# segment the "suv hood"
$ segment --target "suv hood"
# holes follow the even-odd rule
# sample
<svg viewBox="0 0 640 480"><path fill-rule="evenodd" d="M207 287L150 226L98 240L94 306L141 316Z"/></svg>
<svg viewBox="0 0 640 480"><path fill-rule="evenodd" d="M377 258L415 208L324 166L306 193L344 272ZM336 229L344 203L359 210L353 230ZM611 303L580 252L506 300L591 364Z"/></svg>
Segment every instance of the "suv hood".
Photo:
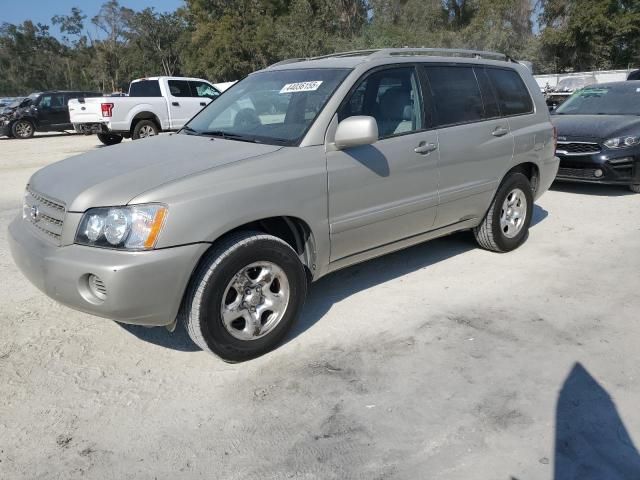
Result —
<svg viewBox="0 0 640 480"><path fill-rule="evenodd" d="M148 190L193 174L242 160L267 154L278 150L283 147L182 134L178 135L164 135L148 139L142 139L115 146L101 148L55 163L40 170L31 177L29 183L35 191L65 203L69 212L83 212L91 207L125 205L133 198Z"/></svg>
<svg viewBox="0 0 640 480"><path fill-rule="evenodd" d="M588 138L604 140L627 134L632 134L636 135L640 134L640 117L635 115L631 116L627 115L560 115L556 114L551 116L552 123L558 129L558 135L569 139Z"/></svg>

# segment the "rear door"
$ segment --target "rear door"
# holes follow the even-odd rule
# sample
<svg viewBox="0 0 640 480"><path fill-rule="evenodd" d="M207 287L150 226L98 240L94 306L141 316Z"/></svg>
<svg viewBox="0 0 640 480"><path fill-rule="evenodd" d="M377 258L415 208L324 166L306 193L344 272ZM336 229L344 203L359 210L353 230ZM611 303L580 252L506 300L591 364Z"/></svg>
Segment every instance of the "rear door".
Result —
<svg viewBox="0 0 640 480"><path fill-rule="evenodd" d="M500 114L494 93L482 67L465 64L426 64L424 68L429 81L431 99L434 106L434 120L438 130L440 158L440 205L438 209L437 226L442 227L473 218L483 218L504 170L512 161L514 145L508 122Z"/></svg>
<svg viewBox="0 0 640 480"><path fill-rule="evenodd" d="M438 195L438 140L436 132L431 129L430 117L423 107L421 82L417 67L410 65L390 67L373 71L359 80L337 113L339 122L351 116L362 115L374 117L378 123L379 139L375 144L327 152L329 203L329 218L331 237L331 260L334 261L430 230L435 220Z"/></svg>

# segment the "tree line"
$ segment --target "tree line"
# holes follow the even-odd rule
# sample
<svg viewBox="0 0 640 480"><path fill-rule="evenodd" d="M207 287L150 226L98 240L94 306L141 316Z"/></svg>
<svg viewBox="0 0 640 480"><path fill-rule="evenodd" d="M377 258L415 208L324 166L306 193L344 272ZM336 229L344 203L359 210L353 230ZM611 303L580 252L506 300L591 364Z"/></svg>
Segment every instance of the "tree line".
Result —
<svg viewBox="0 0 640 480"><path fill-rule="evenodd" d="M253 71L285 58L314 56L338 51L386 47L419 46L493 50L533 62L536 73L542 73L638 67L640 63L640 0L447 0L186 0L185 6L173 12L159 12L151 7L138 12L120 5L118 0L107 0L94 17L88 18L79 7L53 17L50 22L62 32L59 39L51 34L51 26L27 21L18 25L5 23L0 26L0 95L17 95L45 89L87 89L107 92L125 89L130 79L154 75L185 75L203 77L215 82L237 80Z"/></svg>

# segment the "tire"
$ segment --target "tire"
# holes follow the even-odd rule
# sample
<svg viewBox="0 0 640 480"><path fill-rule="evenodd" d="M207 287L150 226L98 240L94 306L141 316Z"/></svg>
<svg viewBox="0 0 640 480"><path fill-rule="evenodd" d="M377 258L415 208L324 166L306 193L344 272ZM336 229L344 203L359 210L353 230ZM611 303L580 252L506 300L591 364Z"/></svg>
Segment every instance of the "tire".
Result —
<svg viewBox="0 0 640 480"><path fill-rule="evenodd" d="M201 348L220 357L227 362L240 362L259 356L271 350L280 343L290 329L301 311L306 297L307 279L305 270L296 253L287 243L276 237L253 231L232 234L223 239L204 256L190 283L184 298L180 316L192 340ZM223 318L224 311L227 318Z"/></svg>
<svg viewBox="0 0 640 480"><path fill-rule="evenodd" d="M133 130L132 135L132 139L135 140L152 136L158 135L159 130L155 122L148 120L139 120L136 124Z"/></svg>
<svg viewBox="0 0 640 480"><path fill-rule="evenodd" d="M105 145L108 146L118 144L123 141L123 137L119 135L109 134L97 134L98 139Z"/></svg>
<svg viewBox="0 0 640 480"><path fill-rule="evenodd" d="M636 193L640 193L640 184L633 184L629 187L632 192Z"/></svg>
<svg viewBox="0 0 640 480"><path fill-rule="evenodd" d="M502 182L482 223L473 229L477 243L484 249L501 253L511 251L523 244L526 239L531 222L533 210L533 196L531 184L526 176L521 173L510 173ZM508 207L508 202L514 202L507 210L502 207ZM523 212L523 205L527 210Z"/></svg>
<svg viewBox="0 0 640 480"><path fill-rule="evenodd" d="M32 122L28 120L20 119L13 123L11 132L12 132L14 138L21 139L28 139L33 137L35 132L35 127Z"/></svg>

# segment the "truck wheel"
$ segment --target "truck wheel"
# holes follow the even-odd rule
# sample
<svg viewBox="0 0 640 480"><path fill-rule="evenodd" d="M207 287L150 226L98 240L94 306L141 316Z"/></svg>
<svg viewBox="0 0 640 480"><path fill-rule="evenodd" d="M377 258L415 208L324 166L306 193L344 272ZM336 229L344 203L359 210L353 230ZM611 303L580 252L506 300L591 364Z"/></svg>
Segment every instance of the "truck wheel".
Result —
<svg viewBox="0 0 640 480"><path fill-rule="evenodd" d="M306 295L307 281L305 270L296 253L289 245L277 237L253 231L249 232L240 232L230 235L207 253L194 275L183 301L181 317L192 340L203 350L216 354L226 361L237 362L254 358L271 350L283 339L302 309Z"/></svg>
<svg viewBox="0 0 640 480"><path fill-rule="evenodd" d="M158 134L158 127L153 121L149 120L140 120L135 126L133 130L132 137L133 140L154 136Z"/></svg>
<svg viewBox="0 0 640 480"><path fill-rule="evenodd" d="M123 139L123 137L119 135L109 134L97 134L98 139L105 145L109 146L112 145L119 144Z"/></svg>
<svg viewBox="0 0 640 480"><path fill-rule="evenodd" d="M511 173L502 182L486 215L481 224L474 229L474 234L477 242L482 248L497 252L507 252L515 249L525 242L532 217L533 209L533 195L531 185L527 177L520 173Z"/></svg>
<svg viewBox="0 0 640 480"><path fill-rule="evenodd" d="M630 185L630 190L635 193L640 193L640 184L634 184Z"/></svg>
<svg viewBox="0 0 640 480"><path fill-rule="evenodd" d="M17 120L12 126L12 133L15 138L22 139L28 139L34 136L35 130L33 123L28 120Z"/></svg>

